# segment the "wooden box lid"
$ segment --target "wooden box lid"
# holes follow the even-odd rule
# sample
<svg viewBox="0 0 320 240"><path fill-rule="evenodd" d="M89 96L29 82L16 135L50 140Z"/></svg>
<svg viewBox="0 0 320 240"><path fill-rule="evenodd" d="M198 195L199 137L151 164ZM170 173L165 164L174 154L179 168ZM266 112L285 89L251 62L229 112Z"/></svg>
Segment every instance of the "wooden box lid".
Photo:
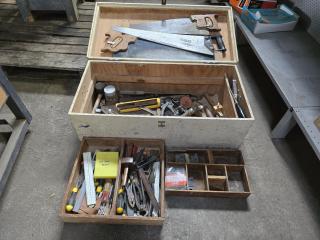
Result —
<svg viewBox="0 0 320 240"><path fill-rule="evenodd" d="M238 57L233 16L231 7L223 6L177 5L171 5L128 3L105 3L100 2L96 3L87 55L88 59L110 60L123 61L150 61L173 62L206 63L212 63L217 64L221 63L228 64L236 64L238 61ZM186 18L199 14L216 14L220 17L217 18L225 46L227 50L224 54L217 51L215 53L215 58L201 54L193 53L182 50L169 47L139 39L129 46L127 51L115 53L113 54L109 52L104 53L100 51L105 45L105 34L109 32L113 26L122 26L127 27L131 24L177 18Z"/></svg>

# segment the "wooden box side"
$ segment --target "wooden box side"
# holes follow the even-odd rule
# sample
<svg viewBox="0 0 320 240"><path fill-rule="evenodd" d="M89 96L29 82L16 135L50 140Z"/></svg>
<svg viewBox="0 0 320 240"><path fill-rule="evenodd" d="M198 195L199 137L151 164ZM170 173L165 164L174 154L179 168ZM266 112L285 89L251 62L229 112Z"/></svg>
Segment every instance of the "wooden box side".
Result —
<svg viewBox="0 0 320 240"><path fill-rule="evenodd" d="M221 6L210 6L188 5L161 5L157 4L121 3L97 3L94 14L87 54L88 59L98 59L123 61L127 60L138 61L150 61L189 62L195 62L206 63L210 62L215 63L229 63L234 64L238 62L238 56L233 16L231 7ZM210 13L219 14L220 16L218 20L227 50L225 54L219 52L215 52L215 60L198 60L172 59L168 60L159 58L159 59L127 57L113 57L111 53L103 53L99 50L104 46L105 36L103 35L111 30L113 25L128 27L130 24L175 18L180 18L189 17L195 14L207 14Z"/></svg>
<svg viewBox="0 0 320 240"><path fill-rule="evenodd" d="M94 83L92 75L91 64L89 60L88 62L83 73L79 84L76 92L69 110L69 115L74 112L84 112L88 106L88 105L92 104L92 97L94 89Z"/></svg>

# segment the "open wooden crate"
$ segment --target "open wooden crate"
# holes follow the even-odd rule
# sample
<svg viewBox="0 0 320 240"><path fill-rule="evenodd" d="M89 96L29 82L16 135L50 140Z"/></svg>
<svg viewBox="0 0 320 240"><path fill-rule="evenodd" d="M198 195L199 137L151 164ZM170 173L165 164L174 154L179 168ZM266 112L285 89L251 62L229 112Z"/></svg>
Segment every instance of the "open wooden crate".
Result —
<svg viewBox="0 0 320 240"><path fill-rule="evenodd" d="M155 138L164 139L167 145L173 147L203 147L211 145L236 148L241 144L253 122L254 118L245 92L236 66L228 65L194 64L160 63L150 62L146 63L130 62L119 62L89 61L68 114L80 139L84 136L97 137L114 137L143 138L150 139ZM96 81L102 81L114 84L125 90L134 89L155 91L157 93L190 93L194 94L213 93L219 93L224 105L226 117L219 118L201 117L161 116L106 114L91 113L95 100L94 88ZM240 104L248 118L237 118L233 102L228 92L224 76L226 73L230 79L236 79L241 97Z"/></svg>
<svg viewBox="0 0 320 240"><path fill-rule="evenodd" d="M149 61L193 62L204 63L215 63L236 64L238 61L237 47L234 28L234 21L231 7L223 6L213 6L185 5L181 4L177 5L165 5L142 3L144 4L134 3L107 3L101 2L96 4L87 55L88 59L114 60ZM185 55L180 56L179 52L172 48L166 49L162 46L153 45L149 50L147 46L144 42L144 46L137 41L128 47L130 48L138 46L136 51L131 56L100 52L105 44L105 34L110 32L113 26L120 26L127 27L131 24L176 18L188 18L192 15L197 14L216 14L219 16L217 20L220 28L227 51L224 54L220 52L215 52L215 59L211 58L204 58L200 56L197 57Z"/></svg>

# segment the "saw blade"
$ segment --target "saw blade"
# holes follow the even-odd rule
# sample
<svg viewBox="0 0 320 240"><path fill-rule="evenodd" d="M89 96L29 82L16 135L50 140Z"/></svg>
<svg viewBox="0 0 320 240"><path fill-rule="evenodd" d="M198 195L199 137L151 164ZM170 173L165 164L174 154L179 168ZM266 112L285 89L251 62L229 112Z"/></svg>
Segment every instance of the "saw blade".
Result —
<svg viewBox="0 0 320 240"><path fill-rule="evenodd" d="M122 27L113 27L113 30L127 34L135 36L142 39L168 46L185 50L187 51L199 53L207 55L214 56L214 53L210 49L205 46L205 36L195 36L175 34L166 33L150 31L134 29L130 28Z"/></svg>
<svg viewBox="0 0 320 240"><path fill-rule="evenodd" d="M209 31L205 30L202 30L198 29L195 22L192 22L190 18L180 18L178 19L172 19L157 21L150 22L146 23L134 24L130 24L130 28L138 29L143 30L160 32L177 34L190 35L195 35L208 36L210 35Z"/></svg>

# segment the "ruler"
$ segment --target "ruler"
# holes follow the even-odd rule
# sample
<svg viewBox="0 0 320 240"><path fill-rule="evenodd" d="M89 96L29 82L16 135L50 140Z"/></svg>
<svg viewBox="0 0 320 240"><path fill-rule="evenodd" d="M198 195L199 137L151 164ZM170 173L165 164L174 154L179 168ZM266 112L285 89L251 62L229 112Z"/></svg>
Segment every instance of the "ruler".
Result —
<svg viewBox="0 0 320 240"><path fill-rule="evenodd" d="M84 172L85 177L86 195L87 205L90 206L94 206L96 203L96 197L94 181L93 174L93 167L91 155L91 152L84 152L83 154Z"/></svg>

